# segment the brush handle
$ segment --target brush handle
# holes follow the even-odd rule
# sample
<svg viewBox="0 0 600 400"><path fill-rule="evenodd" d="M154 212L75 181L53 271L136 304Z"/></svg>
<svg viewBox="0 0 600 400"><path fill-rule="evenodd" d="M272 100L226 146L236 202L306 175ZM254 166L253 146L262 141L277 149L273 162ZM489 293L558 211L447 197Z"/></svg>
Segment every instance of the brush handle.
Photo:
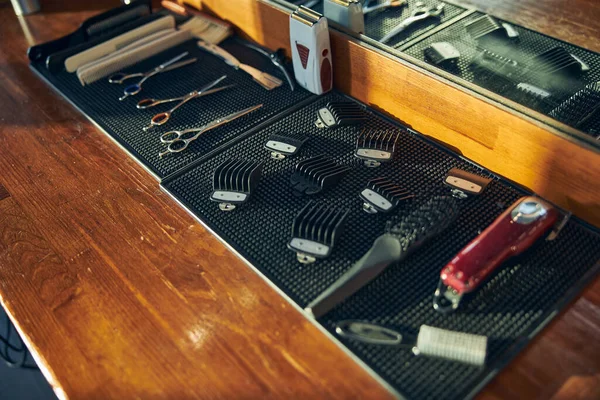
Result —
<svg viewBox="0 0 600 400"><path fill-rule="evenodd" d="M548 203L538 198L529 196L519 199L501 215L487 228L456 255L447 266L442 269L441 276L442 283L460 294L467 293L476 289L482 281L506 260L523 252L548 231L556 222L558 218L558 211Z"/></svg>
<svg viewBox="0 0 600 400"><path fill-rule="evenodd" d="M225 62L235 68L239 68L241 64L239 60L234 56L222 48L216 45L202 41L198 41L198 46L207 51L218 57L222 58Z"/></svg>

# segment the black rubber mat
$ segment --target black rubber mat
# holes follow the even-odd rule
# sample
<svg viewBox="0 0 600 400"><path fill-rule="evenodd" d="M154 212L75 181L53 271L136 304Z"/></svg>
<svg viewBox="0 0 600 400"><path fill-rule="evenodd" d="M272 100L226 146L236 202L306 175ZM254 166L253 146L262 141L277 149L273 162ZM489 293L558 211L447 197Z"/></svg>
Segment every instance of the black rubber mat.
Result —
<svg viewBox="0 0 600 400"><path fill-rule="evenodd" d="M487 177L491 175L453 153L370 112L365 127L395 129L401 131L396 158L391 164L369 169L352 155L360 128L354 126L325 129L315 128L316 112L328 102L348 100L334 93L326 96L192 166L162 182L164 188L300 306L304 307L342 274L367 251L375 238L382 233L390 215L364 213L358 194L371 178L386 177L418 195L417 199L402 206L394 214L400 217L434 194L448 194L449 190L442 182L448 170L455 166ZM432 296L437 285L441 268L463 247L511 204L526 192L495 176L483 195L460 201L461 216L446 232L419 250L403 262L391 268L318 321L333 333L334 322L346 319L360 319L392 327L409 334L416 334L421 324L489 336L488 358L485 370L454 362L412 355L409 348L382 346L346 341L342 343L366 363L401 394L414 399L459 399L473 395L530 340L558 309L568 303L598 271L600 256L600 235L573 217L555 241L539 243L520 257L510 260L476 293L463 299L460 310L450 315L438 314L432 307ZM286 247L295 216L310 199L350 210L346 227L330 257L309 265L298 264L295 254ZM230 158L263 161L262 179L249 201L230 212L220 211L217 203L211 201L212 173L219 164ZM353 167L338 185L323 193L305 197L292 195L289 180L296 162L323 153L338 163ZM302 133L310 138L296 156L282 160L272 159L264 146L269 136L276 133Z"/></svg>
<svg viewBox="0 0 600 400"><path fill-rule="evenodd" d="M456 65L445 70L450 73L544 114L548 115L565 101L589 84L600 81L600 54L587 50L516 25L512 25L520 35L517 43L510 45L488 49L513 60L519 64L518 69L524 71L531 62L531 57L542 53L555 47L561 47L582 60L589 66L590 70L558 87L549 87L543 78L533 74L507 79L500 79L496 75L473 70L472 61L483 49L475 40L470 37L465 28L466 24L485 14L475 13L463 19L407 48L404 52L414 57L425 61L424 52L432 43L441 42L448 42L455 46L461 55ZM600 112L580 125L575 127L595 137L600 136ZM517 85L522 81L534 85L551 93L551 97L544 99L540 99L517 89ZM561 112L558 119L568 124L572 123L571 112ZM580 108L586 103L584 98L581 103L572 105L573 113L581 113ZM504 21L496 19L500 23Z"/></svg>
<svg viewBox="0 0 600 400"><path fill-rule="evenodd" d="M373 39L378 40L382 38L390 31L405 19L411 16L411 12L419 1L428 6L436 6L442 3L444 4L444 13L439 17L426 19L415 23L399 34L393 39L388 42L389 46L393 47L401 45L438 26L463 13L466 9L460 7L456 5L434 0L408 0L405 6L375 11L365 16L365 35ZM323 3L322 2L311 8L323 15ZM374 0L369 3L369 7L378 4L384 0Z"/></svg>
<svg viewBox="0 0 600 400"><path fill-rule="evenodd" d="M86 86L81 86L76 76L65 71L52 75L41 63L33 65L52 85L106 132L115 139L139 161L160 178L171 174L277 114L312 96L309 92L298 87L292 92L282 73L266 57L242 45L234 39L229 39L220 45L243 62L258 68L283 80L283 85L271 91L265 90L246 73L228 66L220 59L198 48L195 40L191 40L128 68L126 72L145 72L185 51L189 52L189 57L195 57L199 60L194 64L158 75L148 80L143 86L142 92L122 102L118 100L127 84L136 83L136 78L121 85L108 83L108 79L102 79ZM207 133L195 141L183 152L159 158L158 154L167 147L158 140L161 134L168 131L199 127L216 119L257 104L264 104L263 108ZM217 86L235 84L236 86L218 93L195 99L178 109L167 123L146 132L142 130L156 113L168 110L178 103L169 103L143 110L136 109L137 101L147 98L161 99L181 96L205 85L223 75L228 77Z"/></svg>

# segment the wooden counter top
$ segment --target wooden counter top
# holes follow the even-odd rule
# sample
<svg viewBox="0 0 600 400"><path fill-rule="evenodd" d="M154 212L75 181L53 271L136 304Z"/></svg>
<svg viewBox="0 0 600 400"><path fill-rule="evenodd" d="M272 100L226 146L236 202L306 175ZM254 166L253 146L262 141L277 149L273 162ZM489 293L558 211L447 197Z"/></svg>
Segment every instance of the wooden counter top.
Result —
<svg viewBox="0 0 600 400"><path fill-rule="evenodd" d="M108 1L94 3L95 10L81 10L83 3L46 1L46 13L18 19L7 2L0 4L0 249L0 299L60 399L211 398L239 399L292 398L391 398L388 392L233 254L161 191L156 181L72 107L29 70L26 48L69 33L88 17L116 4ZM482 392L481 398L566 399L600 398L600 280L595 283ZM563 1L562 7L571 7L572 2Z"/></svg>

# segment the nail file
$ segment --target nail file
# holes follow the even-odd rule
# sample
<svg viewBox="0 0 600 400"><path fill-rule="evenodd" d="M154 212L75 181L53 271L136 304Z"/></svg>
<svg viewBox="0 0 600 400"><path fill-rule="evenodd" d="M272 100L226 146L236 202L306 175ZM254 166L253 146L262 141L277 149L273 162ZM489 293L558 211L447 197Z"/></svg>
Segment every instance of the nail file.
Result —
<svg viewBox="0 0 600 400"><path fill-rule="evenodd" d="M484 336L442 329L421 324L417 337L407 335L383 326L354 320L346 320L336 323L335 331L340 337L373 345L382 345L412 348L413 354L439 358L479 366L484 366L487 353L487 346L488 338Z"/></svg>
<svg viewBox="0 0 600 400"><path fill-rule="evenodd" d="M301 6L290 15L290 40L295 78L300 86L317 95L325 93L332 89L333 79L331 52L327 19L321 15L305 7Z"/></svg>
<svg viewBox="0 0 600 400"><path fill-rule="evenodd" d="M166 16L162 18L132 30L91 48L74 55L65 60L65 69L69 72L74 72L80 67L93 61L97 60L118 50L138 40L154 33L168 29L175 30L175 20L173 16Z"/></svg>
<svg viewBox="0 0 600 400"><path fill-rule="evenodd" d="M357 0L324 0L324 16L328 19L337 23L347 28L351 31L357 33L365 33L365 28L364 17L361 3Z"/></svg>
<svg viewBox="0 0 600 400"><path fill-rule="evenodd" d="M557 221L559 213L552 205L536 197L528 196L521 198L514 203L489 226L466 246L441 270L439 288L435 291L433 305L435 310L446 313L457 309L464 294L474 291L483 283L485 279L509 258L519 255L530 247L541 237L553 227Z"/></svg>

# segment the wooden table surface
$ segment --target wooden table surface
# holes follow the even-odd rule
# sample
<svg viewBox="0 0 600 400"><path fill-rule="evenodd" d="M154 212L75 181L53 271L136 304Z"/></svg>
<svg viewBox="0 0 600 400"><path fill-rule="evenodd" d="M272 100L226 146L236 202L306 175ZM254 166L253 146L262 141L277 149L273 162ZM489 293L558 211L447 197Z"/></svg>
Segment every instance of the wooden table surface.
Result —
<svg viewBox="0 0 600 400"><path fill-rule="evenodd" d="M29 70L25 49L75 30L80 22L117 2L95 2L94 10L85 10L88 2L47 1L44 13L17 20L8 3L0 4L0 251L0 299L27 342L38 363L58 395L74 399L185 398L390 398L389 393L225 247L158 189L158 183L135 162ZM521 355L482 391L481 399L569 399L600 398L600 281L596 280L576 302L550 325ZM533 29L550 29L554 35L598 50L600 18L589 18L599 10L597 1L475 1L479 3L497 4L506 19L512 14L507 2L531 9L531 14L519 14L512 18ZM558 30L548 28L555 15L574 16ZM548 18L538 10L547 3L553 7ZM582 26L575 16L584 15L589 26ZM523 19L523 15L539 16L532 20ZM569 27L579 27L572 37ZM595 33L596 41L586 37Z"/></svg>

